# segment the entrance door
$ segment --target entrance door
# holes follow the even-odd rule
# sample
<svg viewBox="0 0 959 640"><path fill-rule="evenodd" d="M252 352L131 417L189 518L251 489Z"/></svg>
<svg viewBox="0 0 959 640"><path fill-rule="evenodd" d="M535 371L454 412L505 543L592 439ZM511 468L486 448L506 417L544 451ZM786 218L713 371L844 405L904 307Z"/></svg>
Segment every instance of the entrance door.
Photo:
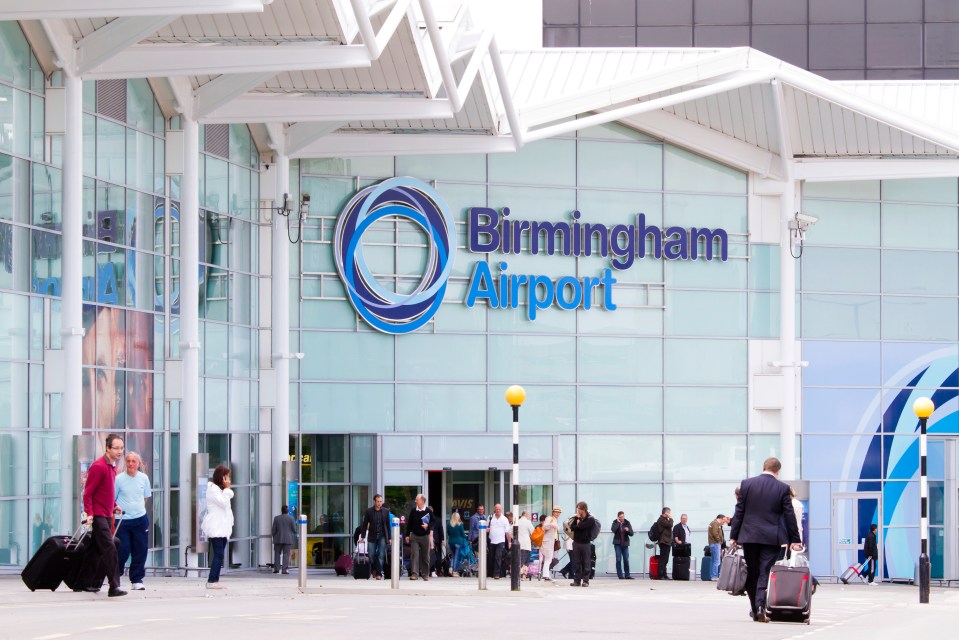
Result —
<svg viewBox="0 0 959 640"><path fill-rule="evenodd" d="M833 562L832 573L837 576L842 574L847 568L864 560L864 543L871 524L880 525L882 521L881 504L881 493L876 492L833 493L832 535L833 553ZM877 578L882 579L883 555L882 526L878 527L877 536L880 555L878 563L880 569L877 573Z"/></svg>
<svg viewBox="0 0 959 640"><path fill-rule="evenodd" d="M512 493L510 471L489 470L487 471L444 471L442 511L447 519L453 510L459 511L462 518L467 524L479 505L483 504L487 515L492 515L495 503L502 503L504 512L511 510ZM534 526L541 514L549 514L553 503L553 485L524 485L520 487L520 498L519 511L528 511Z"/></svg>
<svg viewBox="0 0 959 640"><path fill-rule="evenodd" d="M957 452L959 442L954 438L930 438L927 456L927 467L929 490L929 551L931 567L931 578L936 579L959 580L959 462Z"/></svg>

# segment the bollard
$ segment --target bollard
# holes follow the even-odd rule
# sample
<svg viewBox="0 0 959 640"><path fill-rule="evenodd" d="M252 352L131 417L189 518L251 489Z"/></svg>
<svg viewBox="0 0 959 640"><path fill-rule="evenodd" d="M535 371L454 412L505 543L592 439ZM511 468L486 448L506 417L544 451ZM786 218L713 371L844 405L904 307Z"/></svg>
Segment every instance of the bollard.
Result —
<svg viewBox="0 0 959 640"><path fill-rule="evenodd" d="M399 582L401 558L400 525L399 517L392 517L391 538L391 589L399 589Z"/></svg>
<svg viewBox="0 0 959 640"><path fill-rule="evenodd" d="M479 557L478 558L478 590L487 590L487 538L488 534L487 527L487 521L481 518L478 522L479 533L478 546Z"/></svg>
<svg viewBox="0 0 959 640"><path fill-rule="evenodd" d="M298 567L298 585L300 589L305 589L307 585L307 566L308 562L307 553L307 515L301 513L299 517L299 550L298 554L299 558Z"/></svg>

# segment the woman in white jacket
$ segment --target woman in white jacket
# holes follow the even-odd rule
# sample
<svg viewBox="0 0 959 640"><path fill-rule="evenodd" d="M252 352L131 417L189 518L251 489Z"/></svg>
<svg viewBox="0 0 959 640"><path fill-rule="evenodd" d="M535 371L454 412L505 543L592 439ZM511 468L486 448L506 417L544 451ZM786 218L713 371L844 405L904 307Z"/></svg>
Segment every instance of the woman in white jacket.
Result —
<svg viewBox="0 0 959 640"><path fill-rule="evenodd" d="M219 584L220 571L223 564L226 545L234 524L234 519L230 503L234 495L230 488L231 484L230 469L224 465L218 465L214 471L212 482L208 482L206 495L207 511L202 523L202 530L207 537L212 550L212 556L207 584L207 589L221 589L226 588Z"/></svg>

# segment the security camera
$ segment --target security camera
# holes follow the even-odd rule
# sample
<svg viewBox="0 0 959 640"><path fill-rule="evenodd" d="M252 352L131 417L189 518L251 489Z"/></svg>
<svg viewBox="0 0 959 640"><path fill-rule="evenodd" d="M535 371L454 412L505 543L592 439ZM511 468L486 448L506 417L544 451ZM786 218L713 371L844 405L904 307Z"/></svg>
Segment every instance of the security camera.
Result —
<svg viewBox="0 0 959 640"><path fill-rule="evenodd" d="M795 216L797 221L807 225L814 224L818 222L819 218L808 214L797 212Z"/></svg>

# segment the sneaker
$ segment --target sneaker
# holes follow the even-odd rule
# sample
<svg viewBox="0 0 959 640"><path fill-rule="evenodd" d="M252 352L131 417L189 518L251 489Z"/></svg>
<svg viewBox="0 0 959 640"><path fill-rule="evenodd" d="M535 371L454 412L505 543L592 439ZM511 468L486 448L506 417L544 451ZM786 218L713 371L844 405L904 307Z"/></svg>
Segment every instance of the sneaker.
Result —
<svg viewBox="0 0 959 640"><path fill-rule="evenodd" d="M127 595L127 592L118 588L114 589L110 589L108 592L108 597L119 597Z"/></svg>
<svg viewBox="0 0 959 640"><path fill-rule="evenodd" d="M142 582L137 582L139 583L134 583L131 585L131 589L136 591L137 590L145 590L145 587Z"/></svg>
<svg viewBox="0 0 959 640"><path fill-rule="evenodd" d="M209 589L225 589L226 587L222 585L218 582L207 582L206 584L206 588Z"/></svg>

